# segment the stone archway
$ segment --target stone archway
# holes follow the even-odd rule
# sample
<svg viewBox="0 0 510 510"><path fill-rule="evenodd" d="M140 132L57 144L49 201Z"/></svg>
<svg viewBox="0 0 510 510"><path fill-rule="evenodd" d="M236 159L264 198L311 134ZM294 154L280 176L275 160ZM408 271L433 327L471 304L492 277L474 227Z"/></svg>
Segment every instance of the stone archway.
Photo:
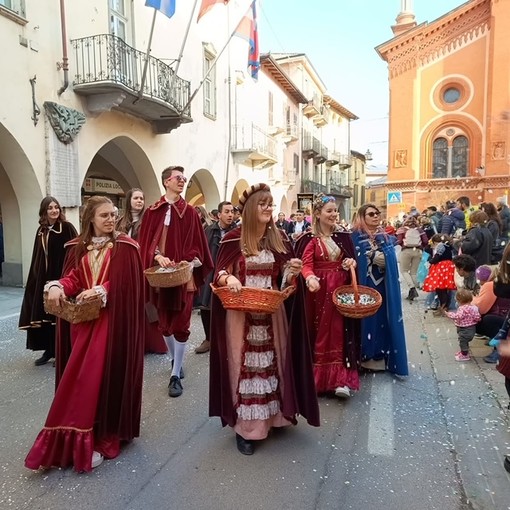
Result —
<svg viewBox="0 0 510 510"><path fill-rule="evenodd" d="M35 233L38 225L38 215L40 202L44 195L32 165L19 143L4 125L0 124L0 204L2 215L5 260L2 266L3 272L2 285L22 285L28 275Z"/></svg>
<svg viewBox="0 0 510 510"><path fill-rule="evenodd" d="M134 187L142 189L145 195L147 206L158 200L162 193L162 188L151 164L143 149L133 140L126 136L120 136L112 139L99 148L92 158L85 174L82 189L89 195L93 193L122 196L130 189ZM112 185L109 190L107 185L109 181L115 181L118 187ZM98 187L101 183L102 187Z"/></svg>
<svg viewBox="0 0 510 510"><path fill-rule="evenodd" d="M206 169L198 169L190 178L185 194L186 201L191 205L195 206L202 205L209 211L216 208L221 200L217 184L212 174Z"/></svg>
<svg viewBox="0 0 510 510"><path fill-rule="evenodd" d="M243 193L250 185L249 184L246 180L242 179L241 179L236 182L236 183L232 191L231 198L231 200L232 204L237 205L239 204L239 198Z"/></svg>
<svg viewBox="0 0 510 510"><path fill-rule="evenodd" d="M290 213L290 212L288 208L288 204L287 197L284 195L281 200L279 209L276 211L274 211L277 216L280 212L284 212L287 219Z"/></svg>

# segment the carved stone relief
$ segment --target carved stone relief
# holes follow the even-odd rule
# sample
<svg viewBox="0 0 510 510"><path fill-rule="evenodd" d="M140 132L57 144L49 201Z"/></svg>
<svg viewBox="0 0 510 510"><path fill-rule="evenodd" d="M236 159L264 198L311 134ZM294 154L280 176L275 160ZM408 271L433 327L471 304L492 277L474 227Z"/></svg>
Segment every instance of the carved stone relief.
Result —
<svg viewBox="0 0 510 510"><path fill-rule="evenodd" d="M43 105L48 119L59 141L65 144L69 144L75 139L86 120L86 118L84 114L78 111L53 102L46 101Z"/></svg>

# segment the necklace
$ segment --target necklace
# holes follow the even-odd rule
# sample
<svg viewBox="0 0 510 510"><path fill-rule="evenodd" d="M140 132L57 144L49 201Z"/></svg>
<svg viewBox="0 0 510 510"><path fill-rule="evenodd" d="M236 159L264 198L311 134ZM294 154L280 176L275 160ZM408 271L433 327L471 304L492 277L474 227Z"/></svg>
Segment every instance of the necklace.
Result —
<svg viewBox="0 0 510 510"><path fill-rule="evenodd" d="M87 246L87 250L89 251L94 250L100 250L104 247L112 248L113 244L110 238L106 236L101 236L103 237L92 237L91 239L91 243Z"/></svg>

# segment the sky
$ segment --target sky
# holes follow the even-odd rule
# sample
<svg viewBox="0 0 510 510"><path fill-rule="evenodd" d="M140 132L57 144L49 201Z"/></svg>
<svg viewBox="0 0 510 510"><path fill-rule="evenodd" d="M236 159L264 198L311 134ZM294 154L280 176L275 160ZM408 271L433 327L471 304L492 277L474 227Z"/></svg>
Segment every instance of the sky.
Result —
<svg viewBox="0 0 510 510"><path fill-rule="evenodd" d="M401 9L401 0L289 0L258 0L258 21L260 49L262 53L271 52L275 53L286 52L306 53L327 88L330 95L359 118L351 124L351 149L364 153L369 149L373 155L372 166L386 166L388 161L388 77L387 64L379 56L374 48L392 38L391 26L395 24L395 20ZM460 0L414 0L413 5L417 23L431 22L464 3Z"/></svg>

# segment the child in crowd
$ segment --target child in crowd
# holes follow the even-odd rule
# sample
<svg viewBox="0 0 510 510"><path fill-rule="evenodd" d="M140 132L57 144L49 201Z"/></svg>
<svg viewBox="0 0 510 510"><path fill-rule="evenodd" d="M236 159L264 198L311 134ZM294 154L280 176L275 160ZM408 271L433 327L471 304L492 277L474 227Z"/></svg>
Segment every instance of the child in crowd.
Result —
<svg viewBox="0 0 510 510"><path fill-rule="evenodd" d="M448 301L449 303L448 291L456 289L454 278L455 267L452 261L452 254L451 237L441 234L434 234L429 242L432 248L432 255L428 274L423 283L423 290L431 293L435 292L439 301L439 308L433 312L435 316L441 316L444 310L448 309Z"/></svg>
<svg viewBox="0 0 510 510"><path fill-rule="evenodd" d="M458 274L462 279L459 283L458 288L464 288L470 290L475 295L477 295L480 289L480 284L478 283L475 271L476 269L476 262L474 258L469 255L461 254L452 259Z"/></svg>
<svg viewBox="0 0 510 510"><path fill-rule="evenodd" d="M470 361L469 348L469 342L471 342L476 332L476 324L481 320L481 316L477 307L472 304L473 296L472 291L462 288L457 291L456 298L458 305L458 310L451 312L445 312L446 316L453 320L457 330L460 351L455 354L455 361Z"/></svg>

